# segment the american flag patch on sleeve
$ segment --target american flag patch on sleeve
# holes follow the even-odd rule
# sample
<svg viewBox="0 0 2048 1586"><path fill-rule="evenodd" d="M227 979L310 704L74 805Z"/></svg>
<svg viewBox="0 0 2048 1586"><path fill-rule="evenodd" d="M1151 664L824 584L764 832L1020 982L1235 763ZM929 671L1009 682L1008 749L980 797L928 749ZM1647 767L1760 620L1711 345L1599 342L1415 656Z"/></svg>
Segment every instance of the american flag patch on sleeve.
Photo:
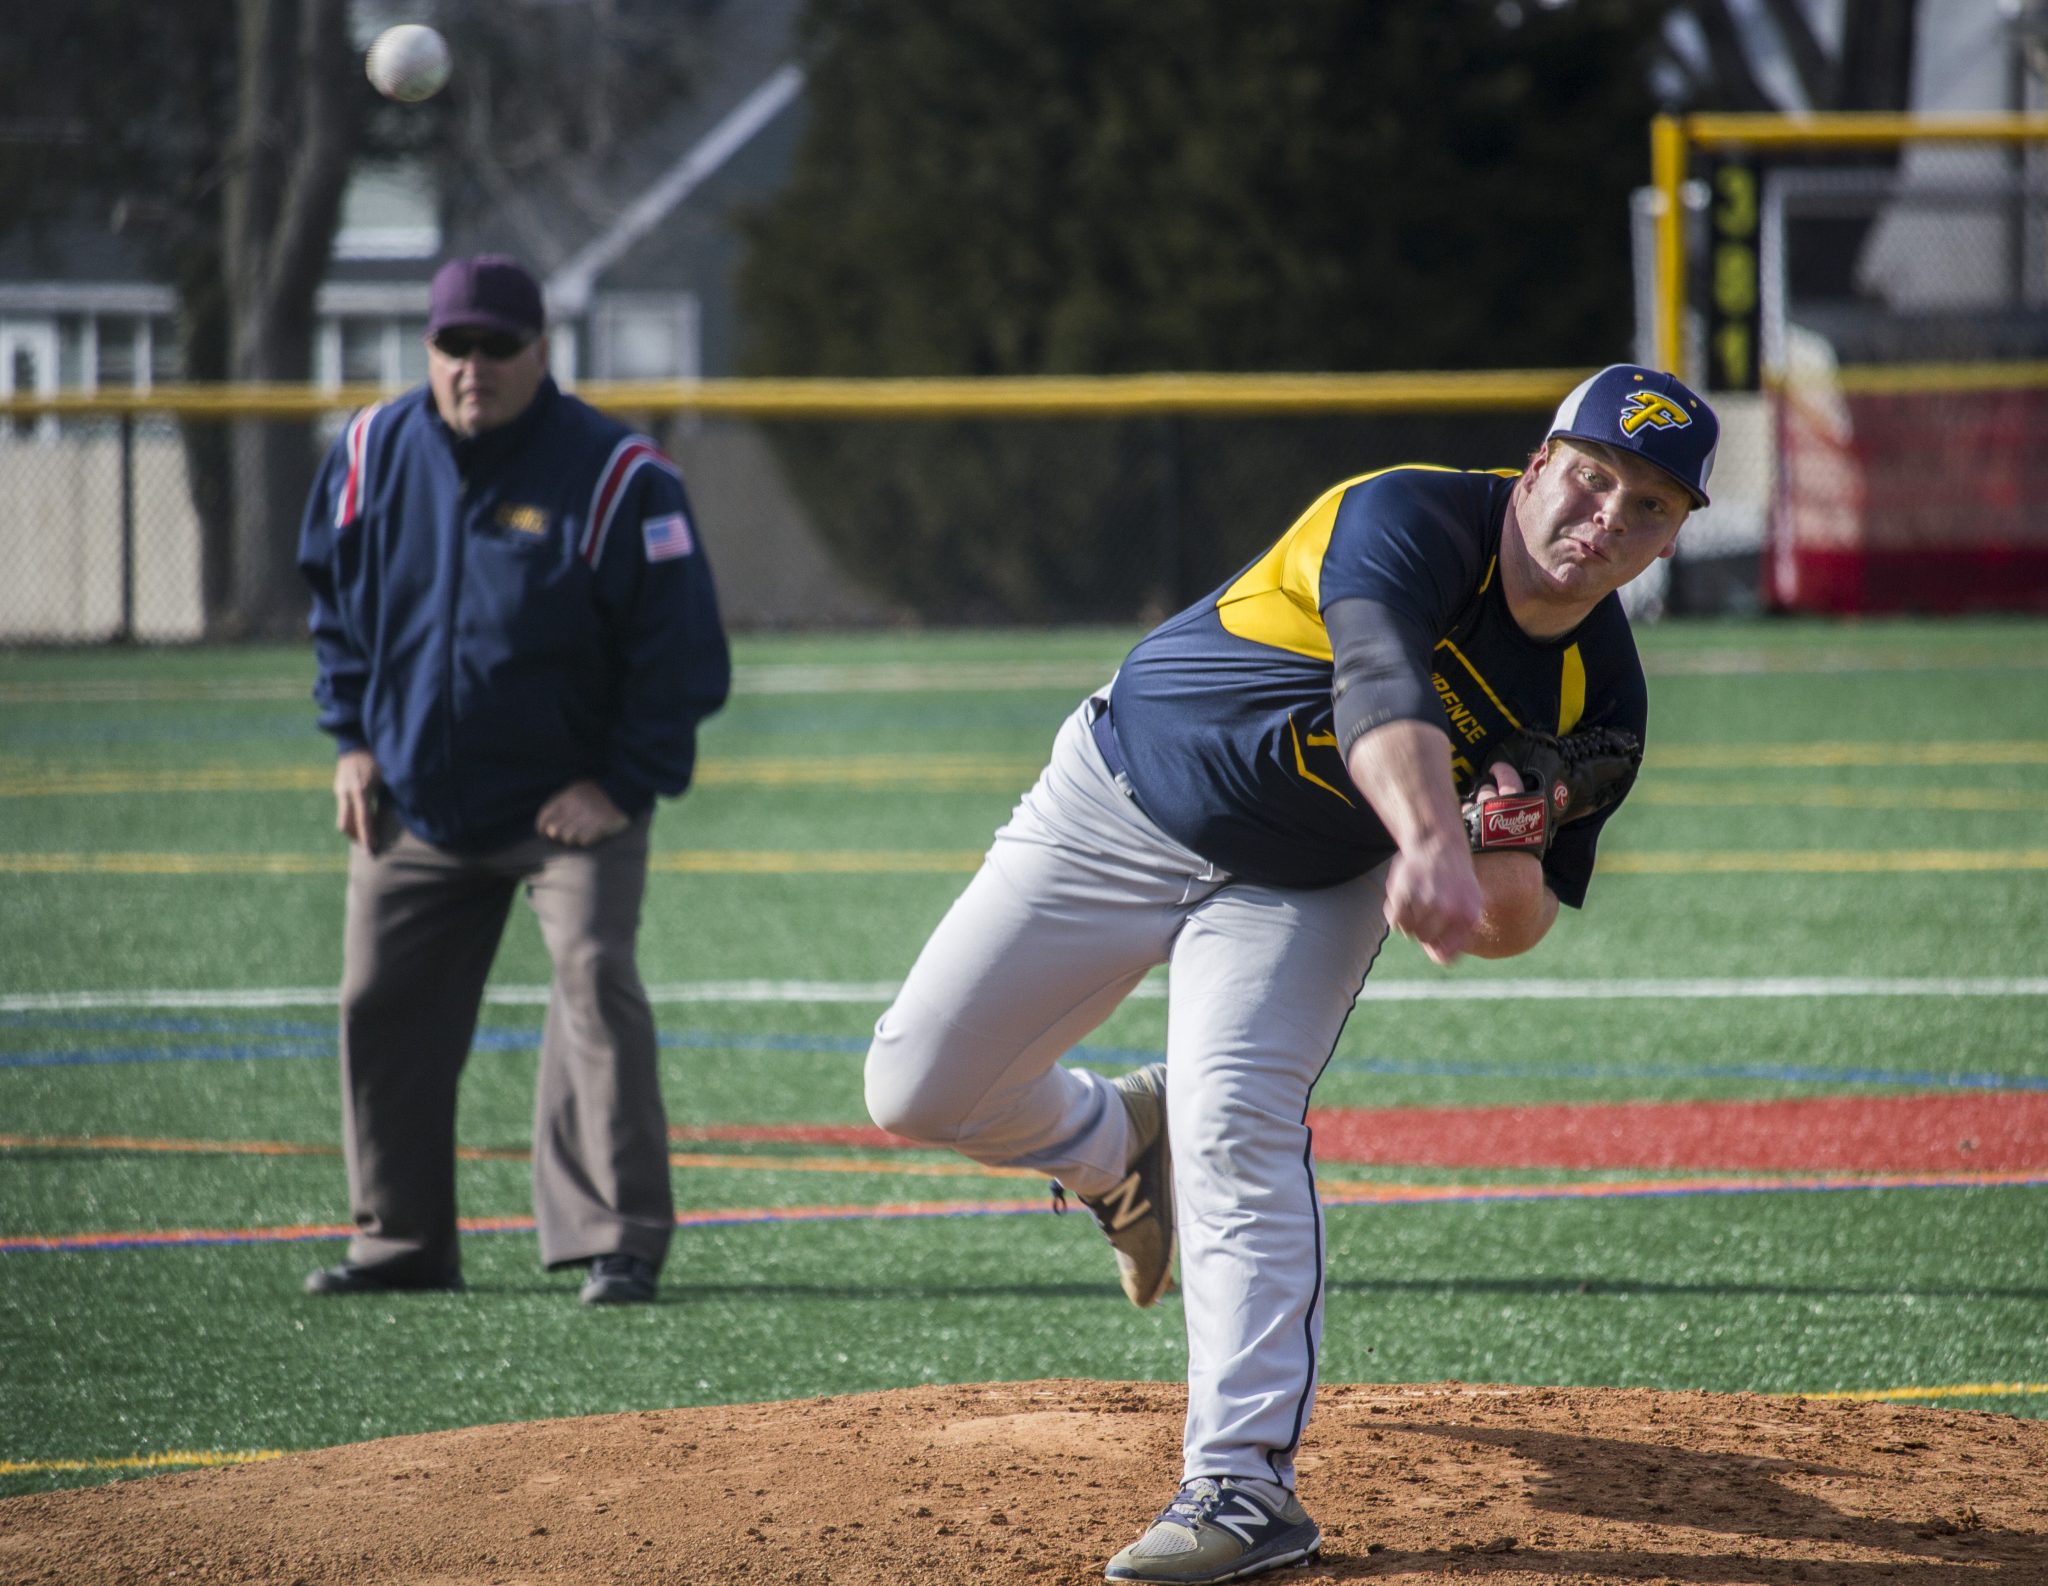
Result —
<svg viewBox="0 0 2048 1586"><path fill-rule="evenodd" d="M650 563L689 555L695 547L688 521L682 513L643 520L642 530L646 556Z"/></svg>

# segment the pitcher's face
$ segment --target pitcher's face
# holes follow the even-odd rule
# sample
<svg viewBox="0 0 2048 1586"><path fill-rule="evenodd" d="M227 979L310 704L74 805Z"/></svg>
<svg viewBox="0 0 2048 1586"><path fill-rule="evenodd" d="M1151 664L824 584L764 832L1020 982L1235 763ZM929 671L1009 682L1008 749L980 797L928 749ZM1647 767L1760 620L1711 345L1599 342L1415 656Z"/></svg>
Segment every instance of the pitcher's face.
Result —
<svg viewBox="0 0 2048 1586"><path fill-rule="evenodd" d="M1554 437L1526 467L1515 503L1516 517L1540 597L1591 605L1636 577L1654 561L1673 554L1676 536L1691 508L1692 496L1669 475L1628 453L1596 444Z"/></svg>

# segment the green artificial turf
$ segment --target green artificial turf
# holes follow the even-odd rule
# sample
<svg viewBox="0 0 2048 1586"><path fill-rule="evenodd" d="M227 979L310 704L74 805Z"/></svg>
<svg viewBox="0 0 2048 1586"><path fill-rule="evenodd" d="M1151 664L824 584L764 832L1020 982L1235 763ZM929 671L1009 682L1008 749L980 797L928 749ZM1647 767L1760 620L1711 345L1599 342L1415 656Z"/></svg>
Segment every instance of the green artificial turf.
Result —
<svg viewBox="0 0 2048 1586"><path fill-rule="evenodd" d="M659 816L641 966L656 990L683 1211L660 1306L598 1313L575 1304L576 1274L542 1274L530 1231L469 1235L465 1296L318 1302L297 1288L341 1243L280 1233L345 1223L333 1034L343 864L301 650L253 649L0 654L0 1239L183 1233L172 1246L0 1251L0 1494L118 1477L138 1455L290 1448L479 1422L1001 1378L1179 1376L1184 1356L1177 1297L1144 1314L1123 1303L1088 1219L1042 1216L1042 1184L981 1174L949 1154L716 1136L732 1126L865 1125L860 1062L871 1023L1088 683L1109 673L1132 634L1090 630L762 637L740 641L736 698L704 731L701 785ZM2048 628L1989 621L1666 623L1643 635L1654 710L1645 777L1605 840L1590 902L1523 960L1441 969L1392 941L1315 1094L1319 1108L2036 1094L2048 1085L2048 997L1870 994L1841 982L2038 980L2048 933ZM1529 1186L1528 1198L1333 1207L1324 1372L1331 1381L1498 1380L1794 1392L1930 1392L1961 1408L2048 1415L2040 1348L2048 1185L1614 1196L1622 1172L1327 1164L1327 1185ZM465 1216L522 1219L544 954L531 921L515 909L462 1095L460 1167ZM1506 983L1796 978L1836 983L1783 996L1504 999L1475 993ZM1116 1072L1162 1050L1168 1006L1155 980L1094 1033L1074 1059ZM847 1000L722 1000L700 988L734 980L855 987ZM900 1203L1031 1206L1007 1215L823 1216Z"/></svg>

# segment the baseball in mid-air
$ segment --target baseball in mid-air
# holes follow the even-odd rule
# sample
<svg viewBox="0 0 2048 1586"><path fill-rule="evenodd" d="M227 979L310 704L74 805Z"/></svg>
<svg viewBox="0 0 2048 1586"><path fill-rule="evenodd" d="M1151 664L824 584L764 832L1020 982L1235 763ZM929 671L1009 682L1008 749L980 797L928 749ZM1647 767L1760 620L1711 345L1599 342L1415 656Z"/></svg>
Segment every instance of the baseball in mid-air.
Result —
<svg viewBox="0 0 2048 1586"><path fill-rule="evenodd" d="M399 24L381 33L372 44L366 56L366 73L376 88L390 99L410 103L426 100L439 91L448 79L452 63L448 46L438 30L422 24Z"/></svg>

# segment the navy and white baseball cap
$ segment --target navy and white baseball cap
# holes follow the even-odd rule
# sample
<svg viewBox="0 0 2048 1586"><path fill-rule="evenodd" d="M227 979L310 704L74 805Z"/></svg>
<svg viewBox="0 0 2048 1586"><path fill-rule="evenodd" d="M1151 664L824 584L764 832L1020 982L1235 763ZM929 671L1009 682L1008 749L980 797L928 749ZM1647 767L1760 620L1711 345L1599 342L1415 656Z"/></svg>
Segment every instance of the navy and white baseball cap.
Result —
<svg viewBox="0 0 2048 1586"><path fill-rule="evenodd" d="M1700 508L1709 505L1707 487L1720 437L1719 419L1710 406L1673 375L1633 364L1615 364L1601 370L1575 387L1560 405L1546 438L1582 439L1638 455L1682 485Z"/></svg>

